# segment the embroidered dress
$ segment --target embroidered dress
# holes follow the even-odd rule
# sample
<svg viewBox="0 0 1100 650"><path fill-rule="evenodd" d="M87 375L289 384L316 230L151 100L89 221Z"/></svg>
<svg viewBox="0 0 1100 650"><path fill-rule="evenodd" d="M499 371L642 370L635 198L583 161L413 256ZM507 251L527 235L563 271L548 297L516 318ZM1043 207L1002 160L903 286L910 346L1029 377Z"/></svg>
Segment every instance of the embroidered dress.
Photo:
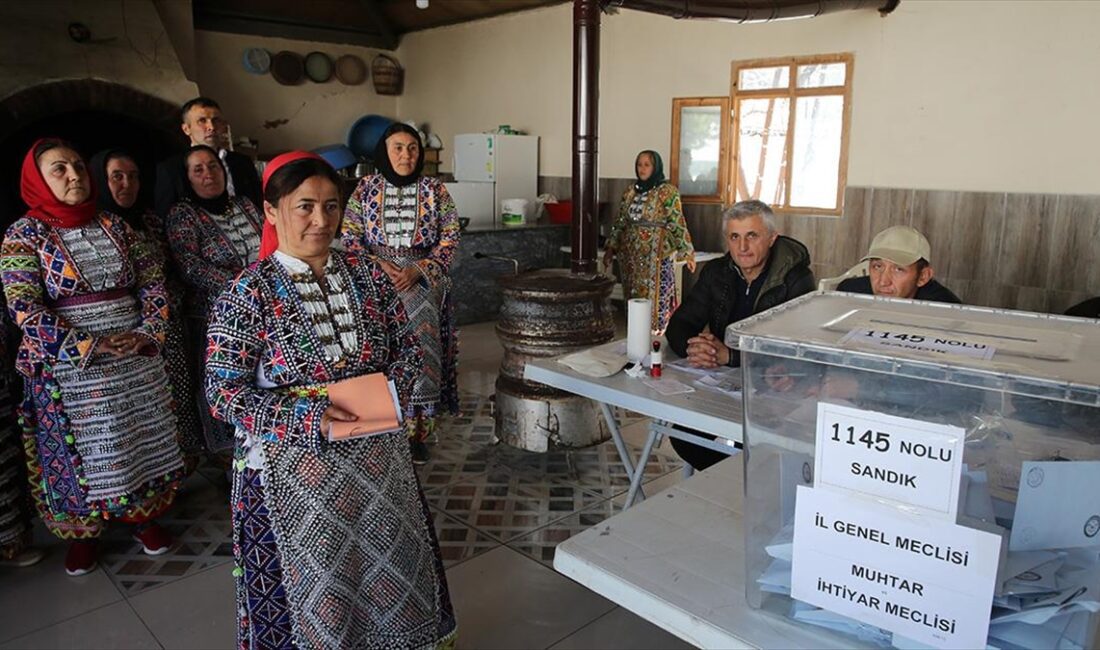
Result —
<svg viewBox="0 0 1100 650"><path fill-rule="evenodd" d="M213 302L239 272L258 258L262 220L254 205L245 196L228 199L226 212L214 214L186 200L172 207L167 218L167 237L174 261L182 276L187 288L188 339L187 354L191 361L191 367L206 450L227 460L233 448L233 427L212 418L200 385L204 372L203 359L206 337L207 313Z"/></svg>
<svg viewBox="0 0 1100 650"><path fill-rule="evenodd" d="M653 304L651 328L655 334L663 333L677 304L675 293L674 260L694 259L694 251L691 238L682 212L679 191L671 184L663 183L645 192L639 192L632 186L623 195L618 217L608 238L607 249L614 252L619 263L625 298L650 298Z"/></svg>
<svg viewBox="0 0 1100 650"><path fill-rule="evenodd" d="M10 226L0 252L0 269L10 312L23 335L15 367L24 376L26 389L21 412L28 471L37 508L52 533L64 538L98 537L107 518L139 522L156 516L172 503L183 469L162 351L168 308L162 273L139 237L118 217L104 212L91 222L74 228L55 228L27 216ZM94 352L102 336L131 330L149 341L139 353L122 357Z"/></svg>
<svg viewBox="0 0 1100 650"><path fill-rule="evenodd" d="M329 443L319 425L328 403L324 387L333 381L380 371L394 381L402 403L406 405L420 364L420 351L397 295L377 264L365 259L352 264L343 253L332 251L320 283L303 262L278 253L243 271L215 304L208 330L207 395L218 416L236 424L237 440L232 497L239 648L429 648L453 642L456 628L434 530L411 461L409 447L402 433L393 433Z"/></svg>
<svg viewBox="0 0 1100 650"><path fill-rule="evenodd" d="M184 288L169 252L166 229L163 221L153 210L146 210L142 216L145 226L145 233L137 233L143 236L146 247L164 268L165 282L170 308L170 314L165 333L164 356L175 408L180 446L190 473L197 464L206 447L196 390L197 381L187 355L187 334L184 313Z"/></svg>
<svg viewBox="0 0 1100 650"><path fill-rule="evenodd" d="M456 374L457 340L450 294L451 280L448 274L460 236L457 211L443 184L434 178L424 177L404 187L393 186L380 174L363 178L350 198L345 213L342 234L343 248L353 255L372 256L391 261L401 268L414 263L422 275L412 288L401 293L401 298L424 355L423 368L413 389L410 403L412 416L430 419L440 413L458 413Z"/></svg>

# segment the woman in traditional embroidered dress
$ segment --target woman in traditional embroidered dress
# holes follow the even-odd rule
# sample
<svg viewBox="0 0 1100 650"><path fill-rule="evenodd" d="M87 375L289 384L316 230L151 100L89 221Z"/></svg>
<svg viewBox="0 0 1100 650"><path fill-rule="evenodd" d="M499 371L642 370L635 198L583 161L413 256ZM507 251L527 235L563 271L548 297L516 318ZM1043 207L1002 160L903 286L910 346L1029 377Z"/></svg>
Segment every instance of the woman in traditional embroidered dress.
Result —
<svg viewBox="0 0 1100 650"><path fill-rule="evenodd" d="M384 132L376 148L374 159L380 173L363 178L349 200L345 213L342 240L346 251L371 256L380 264L397 288L424 353L424 365L413 389L412 400L413 413L407 423L414 463L423 464L430 458L426 442L434 430L436 415L458 412L456 374L457 340L450 294L451 280L448 274L460 236L457 211L442 181L420 175L423 168L422 144L417 131L404 124L394 123Z"/></svg>
<svg viewBox="0 0 1100 650"><path fill-rule="evenodd" d="M639 152L635 162L636 182L623 194L618 217L606 242L603 263L608 268L614 256L618 258L625 299L647 298L652 301L652 330L655 335L663 334L670 316L677 306L675 291L674 261L685 261L690 272L695 270L694 247L682 212L680 195L676 187L665 180L661 157L654 150Z"/></svg>
<svg viewBox="0 0 1100 650"><path fill-rule="evenodd" d="M140 171L134 157L124 150L115 148L99 152L90 159L91 174L97 194L97 208L120 217L141 237L150 253L164 270L165 284L170 306L170 313L165 334L164 355L171 386L180 443L188 473L194 470L205 449L195 390L195 382L186 352L183 313L183 289L168 250L167 235L163 221L147 203L141 193Z"/></svg>
<svg viewBox="0 0 1100 650"><path fill-rule="evenodd" d="M394 383L401 403L411 415L410 395L421 361L419 347L397 293L380 264L329 248L340 221L339 176L317 155L294 151L271 160L264 174L264 231L259 263L241 273L215 303L209 324L206 391L216 415L236 425L237 439L232 498L239 648L426 648L453 645L456 626L429 512L411 463L409 447L401 431L339 441L328 440L330 423L355 419L327 399L328 383L381 371Z"/></svg>
<svg viewBox="0 0 1100 650"><path fill-rule="evenodd" d="M208 313L214 301L240 271L256 260L259 248L262 219L255 205L245 196L230 197L227 190L225 169L215 150L205 145L192 146L180 171L186 197L170 209L167 219L168 239L174 260L187 286L186 309L189 338L189 354L197 381L201 383ZM233 452L233 426L212 419L200 386L199 393L199 411L207 450L213 458L227 467Z"/></svg>
<svg viewBox="0 0 1100 650"><path fill-rule="evenodd" d="M110 518L138 524L136 536L148 554L166 553L172 540L153 520L172 504L183 469L164 361L161 354L168 314L162 271L140 239L121 217L96 210L94 192L83 161L72 146L55 139L38 140L23 160L20 192L30 211L9 227L0 252L0 271L10 314L22 333L15 366L25 379L25 396L20 408L32 494L47 528L62 539L73 539L64 565L71 576L86 573L96 568L96 541Z"/></svg>

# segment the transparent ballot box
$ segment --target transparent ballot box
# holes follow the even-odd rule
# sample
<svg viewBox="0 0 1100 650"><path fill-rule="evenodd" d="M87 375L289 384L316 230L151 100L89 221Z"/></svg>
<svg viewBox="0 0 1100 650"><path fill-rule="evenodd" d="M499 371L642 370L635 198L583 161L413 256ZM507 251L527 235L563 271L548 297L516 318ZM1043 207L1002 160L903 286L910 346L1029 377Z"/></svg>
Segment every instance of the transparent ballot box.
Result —
<svg viewBox="0 0 1100 650"><path fill-rule="evenodd" d="M745 537L747 599L752 607L819 629L823 645L910 648L1095 648L1100 608L1100 321L966 306L821 292L810 294L728 327L725 342L740 350L744 377Z"/></svg>

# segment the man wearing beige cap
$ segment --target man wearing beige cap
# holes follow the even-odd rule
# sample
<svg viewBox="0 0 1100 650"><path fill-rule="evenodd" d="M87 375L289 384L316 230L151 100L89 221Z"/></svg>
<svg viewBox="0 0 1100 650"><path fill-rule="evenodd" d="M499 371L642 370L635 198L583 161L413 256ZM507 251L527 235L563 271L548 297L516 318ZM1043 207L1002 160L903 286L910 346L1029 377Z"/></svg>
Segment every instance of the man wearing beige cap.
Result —
<svg viewBox="0 0 1100 650"><path fill-rule="evenodd" d="M837 290L854 293L871 294L878 296L952 303L962 302L954 293L933 279L934 271L930 263L931 255L929 242L920 232L910 226L893 226L882 231L875 236L868 252L861 260L869 263L867 276L846 279L838 285Z"/></svg>

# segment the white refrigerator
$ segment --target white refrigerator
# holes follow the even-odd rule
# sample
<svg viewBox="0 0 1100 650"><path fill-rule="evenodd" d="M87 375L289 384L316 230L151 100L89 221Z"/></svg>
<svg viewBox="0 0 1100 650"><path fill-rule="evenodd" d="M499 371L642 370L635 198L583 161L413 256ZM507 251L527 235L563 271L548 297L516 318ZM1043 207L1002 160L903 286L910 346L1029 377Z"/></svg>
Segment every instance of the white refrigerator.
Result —
<svg viewBox="0 0 1100 650"><path fill-rule="evenodd" d="M537 197L539 136L485 134L464 134L454 136L453 169L456 182L447 186L470 184L492 184L493 223L500 226L501 202L506 199L526 199L528 203L527 219L534 219L535 201ZM475 216L465 214L459 209L460 216Z"/></svg>
<svg viewBox="0 0 1100 650"><path fill-rule="evenodd" d="M496 223L494 212L494 184L490 182L445 182L445 187L454 201L459 217L465 217L470 219L469 228L477 229L492 228Z"/></svg>

